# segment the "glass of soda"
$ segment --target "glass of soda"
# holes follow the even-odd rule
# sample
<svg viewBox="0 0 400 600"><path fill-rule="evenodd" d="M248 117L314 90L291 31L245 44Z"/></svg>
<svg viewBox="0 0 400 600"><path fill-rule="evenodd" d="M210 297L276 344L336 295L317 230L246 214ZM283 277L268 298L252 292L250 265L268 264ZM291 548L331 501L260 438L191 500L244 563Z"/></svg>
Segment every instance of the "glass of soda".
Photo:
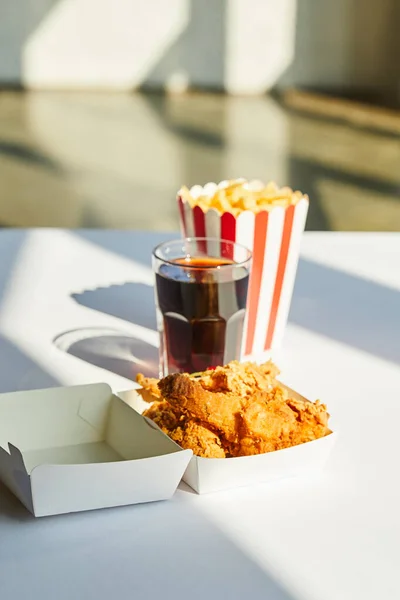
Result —
<svg viewBox="0 0 400 600"><path fill-rule="evenodd" d="M219 239L194 237L164 243L156 247L153 252L153 266L156 282L156 306L158 330L160 335L160 377L177 372L201 372L241 357L242 343L248 286L252 254L246 247L233 242Z"/></svg>

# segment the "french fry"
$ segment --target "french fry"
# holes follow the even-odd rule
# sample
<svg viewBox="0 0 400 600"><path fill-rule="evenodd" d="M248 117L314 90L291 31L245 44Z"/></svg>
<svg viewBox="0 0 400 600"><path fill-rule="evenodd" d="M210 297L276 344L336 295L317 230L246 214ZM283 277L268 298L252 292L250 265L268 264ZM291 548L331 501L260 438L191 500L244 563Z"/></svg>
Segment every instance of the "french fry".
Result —
<svg viewBox="0 0 400 600"><path fill-rule="evenodd" d="M272 181L265 185L258 180L249 182L244 179L238 179L234 180L226 180L208 190L209 193L199 194L199 186L196 186L196 191L192 194L186 186L181 187L179 194L184 202L188 202L192 208L198 205L205 212L211 208L215 209L221 213L228 212L236 216L245 211L251 211L256 213L265 210L270 210L276 206L281 206L286 207L296 204L303 198L309 198L299 191L293 191L290 187L286 186L279 188L277 184Z"/></svg>

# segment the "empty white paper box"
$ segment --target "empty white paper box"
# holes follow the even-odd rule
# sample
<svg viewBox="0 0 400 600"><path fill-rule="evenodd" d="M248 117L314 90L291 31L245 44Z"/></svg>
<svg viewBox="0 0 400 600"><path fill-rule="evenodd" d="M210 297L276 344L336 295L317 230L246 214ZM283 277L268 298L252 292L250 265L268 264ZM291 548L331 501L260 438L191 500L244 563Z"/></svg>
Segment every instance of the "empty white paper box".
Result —
<svg viewBox="0 0 400 600"><path fill-rule="evenodd" d="M332 433L326 437L289 448L264 454L224 459L212 459L193 456L183 476L183 480L199 494L211 492L258 483L311 473L323 468L328 458L336 438L336 434ZM122 398L133 408L140 414L149 406L135 390L117 394ZM295 397L306 401L305 398L286 386L283 386Z"/></svg>
<svg viewBox="0 0 400 600"><path fill-rule="evenodd" d="M105 384L89 385L4 394L0 394L0 479L36 517L161 500L172 497L192 456L191 450L183 450L165 435L150 421L135 412L120 398L112 394L110 387Z"/></svg>

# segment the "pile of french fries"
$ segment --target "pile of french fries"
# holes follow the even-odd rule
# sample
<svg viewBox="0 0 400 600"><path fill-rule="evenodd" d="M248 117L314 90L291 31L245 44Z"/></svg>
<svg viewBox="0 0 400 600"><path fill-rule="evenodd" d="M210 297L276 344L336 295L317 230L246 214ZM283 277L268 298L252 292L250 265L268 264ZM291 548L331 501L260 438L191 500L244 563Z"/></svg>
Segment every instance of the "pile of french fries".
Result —
<svg viewBox="0 0 400 600"><path fill-rule="evenodd" d="M288 187L280 187L274 182L270 182L266 185L259 181L248 181L243 179L222 182L218 185L208 184L203 188L196 186L190 190L184 185L177 194L193 208L197 205L205 212L212 208L221 213L229 212L236 216L244 211L251 211L256 213L265 210L270 210L277 206L287 207L297 203L304 198L308 200L308 196L299 191L294 191Z"/></svg>

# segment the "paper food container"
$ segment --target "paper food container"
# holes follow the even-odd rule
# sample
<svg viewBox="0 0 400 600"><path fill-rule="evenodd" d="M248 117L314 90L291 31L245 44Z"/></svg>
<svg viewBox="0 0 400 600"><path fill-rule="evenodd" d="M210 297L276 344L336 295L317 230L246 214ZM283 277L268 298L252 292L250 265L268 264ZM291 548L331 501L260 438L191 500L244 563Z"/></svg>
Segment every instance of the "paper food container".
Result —
<svg viewBox="0 0 400 600"><path fill-rule="evenodd" d="M36 517L161 500L172 497L193 454L190 450L183 450L159 430L152 422L138 414L113 393L106 383L81 386L1 394L0 399L0 479Z"/></svg>
<svg viewBox="0 0 400 600"><path fill-rule="evenodd" d="M285 478L304 475L321 470L324 466L330 454L338 434L332 433L323 438L285 449L258 455L233 458L202 458L193 455L183 476L183 480L193 489L200 494L212 492L260 483L264 483ZM141 413L149 406L135 390L118 393L132 408ZM302 400L306 400L303 396L283 385L292 396Z"/></svg>
<svg viewBox="0 0 400 600"><path fill-rule="evenodd" d="M182 236L187 237L208 237L240 243L253 252L253 259L248 292L247 310L243 348L243 355L246 360L261 360L270 356L272 351L281 347L289 311L297 269L301 240L305 225L309 203L307 195L289 207L274 206L256 213L247 210L242 212L236 217L230 212L222 213L212 208L204 211L198 206L193 207L178 194L177 198ZM210 182L203 187L196 185L190 189L191 195L196 198L203 195L213 195L217 187L223 188L230 182L222 182L218 185ZM249 185L260 186L260 182L249 182Z"/></svg>

